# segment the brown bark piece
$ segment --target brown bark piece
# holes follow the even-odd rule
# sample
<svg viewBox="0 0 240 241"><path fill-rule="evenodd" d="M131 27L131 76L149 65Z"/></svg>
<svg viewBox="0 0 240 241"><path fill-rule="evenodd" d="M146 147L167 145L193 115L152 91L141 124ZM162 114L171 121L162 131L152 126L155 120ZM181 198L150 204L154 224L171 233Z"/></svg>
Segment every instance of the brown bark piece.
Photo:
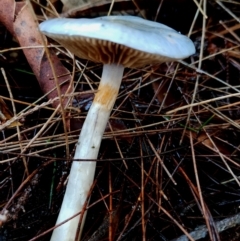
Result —
<svg viewBox="0 0 240 241"><path fill-rule="evenodd" d="M27 4L24 4L20 10L17 14L16 18L13 24L13 28L15 36L19 42L20 46L29 46L29 49L23 49L24 54L27 58L30 65L37 78L39 78L40 69L40 65L42 57L44 50L43 48L30 48L36 46L41 46L42 44L41 38L41 33L39 32L37 23L34 20Z"/></svg>
<svg viewBox="0 0 240 241"><path fill-rule="evenodd" d="M48 95L48 99L57 97L58 95L57 91L55 87L56 86L55 81L53 77L51 66L48 59L46 56L45 51L43 47L36 48L36 46L44 46L42 39L47 39L44 37L42 38L41 34L38 29L38 24L35 20L33 16L32 11L29 5L25 2L16 2L12 0L1 0L0 5L0 22L2 22L13 36L17 39L21 47L30 47L23 50L23 51L44 93L52 92ZM60 91L62 95L67 93L71 93L73 90L72 86L69 86L71 78L69 71L65 68L57 57L54 53L50 52L50 57L52 61L54 70L56 71L57 81L60 86ZM63 102L64 106L66 106L68 99L64 97ZM54 108L60 103L57 101L52 104Z"/></svg>

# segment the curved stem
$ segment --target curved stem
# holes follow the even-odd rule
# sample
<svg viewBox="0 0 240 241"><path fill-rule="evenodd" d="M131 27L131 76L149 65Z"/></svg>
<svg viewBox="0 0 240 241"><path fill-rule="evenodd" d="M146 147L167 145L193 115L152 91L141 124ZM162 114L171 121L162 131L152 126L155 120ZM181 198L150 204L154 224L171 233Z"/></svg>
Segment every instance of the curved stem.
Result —
<svg viewBox="0 0 240 241"><path fill-rule="evenodd" d="M104 132L112 109L118 94L123 74L124 68L125 67L113 64L108 65L104 65L103 69L102 78L98 89L81 131L77 145L74 160L79 159L97 159L102 137ZM64 198L57 221L57 225L75 214L81 211L86 200L89 191L93 182L96 166L96 161L73 161ZM54 230L50 241L75 241L76 234L80 217L80 215L79 215Z"/></svg>

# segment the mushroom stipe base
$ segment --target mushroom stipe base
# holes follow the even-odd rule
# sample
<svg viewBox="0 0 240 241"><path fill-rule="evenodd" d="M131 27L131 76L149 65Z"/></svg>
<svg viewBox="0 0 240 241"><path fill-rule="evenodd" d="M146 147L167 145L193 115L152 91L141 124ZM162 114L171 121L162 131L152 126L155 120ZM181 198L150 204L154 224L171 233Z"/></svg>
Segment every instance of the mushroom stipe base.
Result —
<svg viewBox="0 0 240 241"><path fill-rule="evenodd" d="M97 160L102 137L114 104L116 100L122 79L124 68L125 67L113 64L111 65L104 65L101 82L92 104L89 110L80 134L75 153L74 159L79 161L73 161L70 173L66 191L59 216L58 215L57 224L58 224L73 216L82 210L86 201L90 189L93 182L96 166L96 161L81 161L81 159L85 159ZM67 241L74 241L77 233L80 217L79 215L55 229L52 236L51 241L58 241L62 240ZM85 219L86 211L83 219L83 225ZM82 224L81 232L82 230L83 226Z"/></svg>

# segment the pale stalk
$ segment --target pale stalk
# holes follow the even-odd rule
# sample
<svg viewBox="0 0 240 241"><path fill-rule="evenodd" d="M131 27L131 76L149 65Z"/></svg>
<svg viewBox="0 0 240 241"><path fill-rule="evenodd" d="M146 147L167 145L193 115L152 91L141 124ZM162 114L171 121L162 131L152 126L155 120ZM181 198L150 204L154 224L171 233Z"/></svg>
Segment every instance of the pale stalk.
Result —
<svg viewBox="0 0 240 241"><path fill-rule="evenodd" d="M56 224L58 224L69 218L82 210L90 189L93 182L96 166L96 161L87 161L75 160L78 159L97 159L102 137L108 121L112 109L117 97L123 75L124 67L120 65L108 64L103 66L102 78L99 87L82 128L77 145L74 158L71 169L65 194L59 215ZM80 217L80 215L77 216L54 230L50 241L75 241L76 234ZM83 222L84 223L86 213L85 211Z"/></svg>

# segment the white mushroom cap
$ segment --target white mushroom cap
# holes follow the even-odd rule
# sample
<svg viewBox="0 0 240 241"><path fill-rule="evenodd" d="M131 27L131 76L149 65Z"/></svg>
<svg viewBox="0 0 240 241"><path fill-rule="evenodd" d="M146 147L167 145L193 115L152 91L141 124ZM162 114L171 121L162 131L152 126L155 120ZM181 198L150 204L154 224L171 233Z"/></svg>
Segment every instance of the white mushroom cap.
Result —
<svg viewBox="0 0 240 241"><path fill-rule="evenodd" d="M173 29L162 24L142 19L138 17L130 16L107 16L93 19L71 19L59 18L46 21L40 24L40 29L43 33L61 44L79 57L106 64L114 63L123 65L126 67L139 67L144 65L176 60L185 58L195 53L195 47L191 40L187 37L178 33Z"/></svg>

